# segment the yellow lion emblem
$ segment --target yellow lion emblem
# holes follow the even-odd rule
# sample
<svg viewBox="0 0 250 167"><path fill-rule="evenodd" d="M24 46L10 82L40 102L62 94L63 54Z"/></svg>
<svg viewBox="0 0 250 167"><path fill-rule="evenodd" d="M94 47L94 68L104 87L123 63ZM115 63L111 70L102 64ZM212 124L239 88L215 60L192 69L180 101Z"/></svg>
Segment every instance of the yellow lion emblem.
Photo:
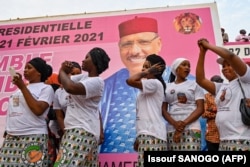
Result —
<svg viewBox="0 0 250 167"><path fill-rule="evenodd" d="M195 33L199 31L201 27L201 22L202 24L200 17L193 13L183 13L176 17L175 16L174 22L174 26L177 32L183 33L184 34L188 34Z"/></svg>

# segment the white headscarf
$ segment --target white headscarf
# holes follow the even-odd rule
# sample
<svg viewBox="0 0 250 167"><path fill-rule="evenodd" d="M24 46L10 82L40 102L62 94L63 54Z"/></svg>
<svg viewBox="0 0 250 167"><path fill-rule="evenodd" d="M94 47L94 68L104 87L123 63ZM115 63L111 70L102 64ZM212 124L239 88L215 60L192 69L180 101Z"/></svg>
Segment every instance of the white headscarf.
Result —
<svg viewBox="0 0 250 167"><path fill-rule="evenodd" d="M181 63L186 60L188 59L185 58L178 58L174 60L171 66L171 71L176 77L176 70Z"/></svg>

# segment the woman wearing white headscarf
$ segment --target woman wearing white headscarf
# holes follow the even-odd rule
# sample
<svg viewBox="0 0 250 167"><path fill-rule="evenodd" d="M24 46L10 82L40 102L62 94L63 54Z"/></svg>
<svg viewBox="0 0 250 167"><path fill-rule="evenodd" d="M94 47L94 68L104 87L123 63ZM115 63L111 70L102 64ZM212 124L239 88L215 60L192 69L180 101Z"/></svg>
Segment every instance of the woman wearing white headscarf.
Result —
<svg viewBox="0 0 250 167"><path fill-rule="evenodd" d="M171 70L171 74L169 79L169 83L167 83L166 96L165 101L162 108L164 118L169 122L167 133L168 150L173 151L190 151L192 150L197 151L201 151L201 129L200 125L199 118L204 111L204 93L202 89L195 81L186 79L190 72L190 63L187 59L183 58L178 58L172 63Z"/></svg>

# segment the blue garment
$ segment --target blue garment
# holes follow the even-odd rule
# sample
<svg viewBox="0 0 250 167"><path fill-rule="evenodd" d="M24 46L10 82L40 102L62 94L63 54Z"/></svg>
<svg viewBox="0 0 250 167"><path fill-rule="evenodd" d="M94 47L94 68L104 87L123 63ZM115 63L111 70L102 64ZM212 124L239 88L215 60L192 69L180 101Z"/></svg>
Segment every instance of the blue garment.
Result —
<svg viewBox="0 0 250 167"><path fill-rule="evenodd" d="M103 144L102 144L100 149L100 153L131 153L135 152L133 148L133 144L136 137L135 121L136 117L136 98L139 91L138 89L131 87L126 84L126 79L129 78L129 73L127 69L122 69L117 72L105 80L105 84L104 93L101 102L101 113L103 121L105 139ZM163 79L167 82L171 71L169 67L167 67L163 74ZM196 78L190 75L187 79L193 80Z"/></svg>
<svg viewBox="0 0 250 167"><path fill-rule="evenodd" d="M107 79L105 81L104 95L101 101L101 111L104 127L104 133L105 139L100 151L101 153L118 152L120 153L125 152L129 153L134 152L133 147L133 143L136 135L135 124L135 120L136 114L135 107L136 97L138 93L138 90L134 88L127 85L125 80L129 77L129 73L126 69L122 69Z"/></svg>
<svg viewBox="0 0 250 167"><path fill-rule="evenodd" d="M201 151L207 151L207 146L205 138L207 137L205 137L206 133L206 127L207 119L205 118L200 117L201 131Z"/></svg>

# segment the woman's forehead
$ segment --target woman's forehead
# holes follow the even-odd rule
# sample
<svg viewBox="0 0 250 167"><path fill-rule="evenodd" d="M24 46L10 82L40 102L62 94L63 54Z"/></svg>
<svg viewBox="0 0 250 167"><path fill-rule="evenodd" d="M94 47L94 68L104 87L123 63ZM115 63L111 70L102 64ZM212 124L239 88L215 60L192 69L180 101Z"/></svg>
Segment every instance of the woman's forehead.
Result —
<svg viewBox="0 0 250 167"><path fill-rule="evenodd" d="M181 64L183 65L184 64L190 64L190 61L188 60L184 60Z"/></svg>

